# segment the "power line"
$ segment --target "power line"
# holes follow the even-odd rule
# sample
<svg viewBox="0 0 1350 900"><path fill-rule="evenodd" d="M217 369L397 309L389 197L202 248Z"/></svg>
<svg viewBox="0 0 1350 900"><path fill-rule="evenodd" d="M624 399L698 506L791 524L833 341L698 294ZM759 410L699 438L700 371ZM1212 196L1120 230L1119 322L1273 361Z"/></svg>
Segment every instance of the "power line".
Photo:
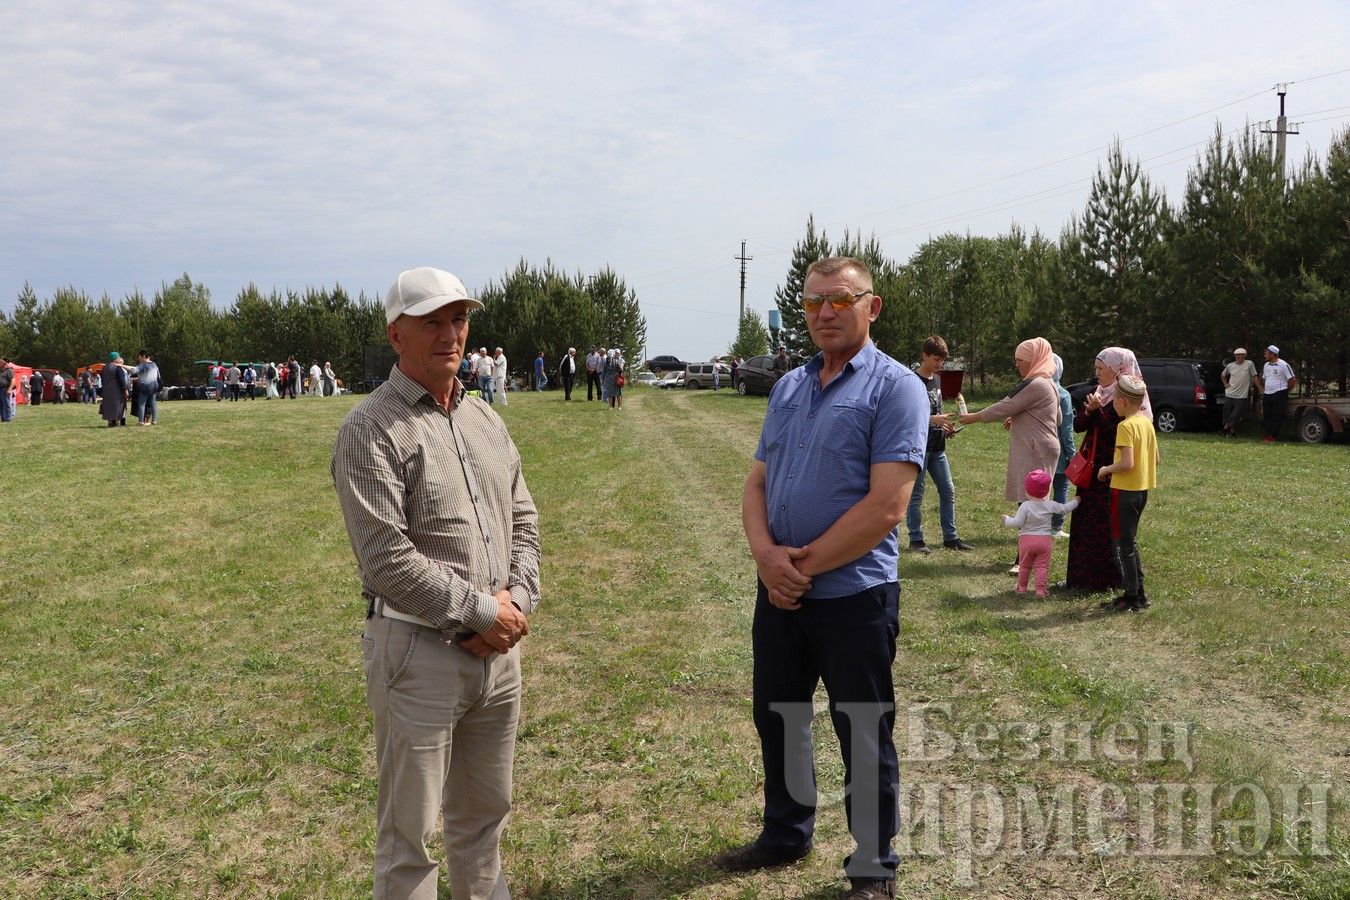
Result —
<svg viewBox="0 0 1350 900"><path fill-rule="evenodd" d="M1096 153L1100 153L1102 146L1098 145L1090 149L989 180L941 194L905 203L900 205L834 222L828 224L847 224L856 220L878 216L951 197L997 184ZM1244 97L1198 113L1120 139L1122 143L1172 127L1255 98L1270 91L1265 89ZM756 238L774 237L795 232L780 232L770 235L760 235Z"/></svg>
<svg viewBox="0 0 1350 900"><path fill-rule="evenodd" d="M990 186L1093 154L1101 151L1102 147L1098 146L1090 149L993 179L930 197L905 203L886 209L868 213L829 223L825 227L832 225L844 225L862 219L883 215ZM1253 99L1276 89L1277 85L1200 112L1121 138L1122 144L1202 117ZM1349 68L1303 78L1300 83L1350 73ZM759 235L754 239L764 239L795 233L789 231Z"/></svg>
<svg viewBox="0 0 1350 900"><path fill-rule="evenodd" d="M1304 83L1317 80L1328 77L1350 73L1350 68L1317 75L1289 82L1289 84Z"/></svg>

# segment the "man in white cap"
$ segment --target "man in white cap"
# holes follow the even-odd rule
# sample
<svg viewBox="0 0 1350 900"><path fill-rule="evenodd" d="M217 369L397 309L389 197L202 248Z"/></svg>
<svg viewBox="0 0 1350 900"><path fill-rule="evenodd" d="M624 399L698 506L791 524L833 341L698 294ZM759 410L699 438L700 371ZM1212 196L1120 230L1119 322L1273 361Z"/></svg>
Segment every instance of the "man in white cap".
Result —
<svg viewBox="0 0 1350 900"><path fill-rule="evenodd" d="M336 439L331 469L367 605L362 643L368 702L374 715L378 784L374 895L435 900L438 870L425 845L441 818L452 895L457 898L510 898L500 862L500 842L511 805L512 765L521 694L518 642L529 630L526 619L540 599L538 515L522 475L520 456L503 422L485 401L467 395L457 375L468 335L470 310L483 308L454 275L431 267L402 272L385 297L387 335L399 358L388 379L348 414Z"/></svg>
<svg viewBox="0 0 1350 900"><path fill-rule="evenodd" d="M1221 433L1236 438L1236 429L1248 407L1251 387L1259 381L1254 364L1248 359L1245 348L1239 347L1234 350L1234 361L1228 364L1223 371L1221 378L1225 388L1225 405L1224 420Z"/></svg>
<svg viewBox="0 0 1350 900"><path fill-rule="evenodd" d="M1284 421L1290 391L1297 386L1297 380L1290 365L1279 357L1279 348L1272 344L1267 347L1264 355L1266 360L1262 370L1261 386L1263 390L1262 405L1262 414L1266 432L1263 442L1272 443L1277 440Z"/></svg>

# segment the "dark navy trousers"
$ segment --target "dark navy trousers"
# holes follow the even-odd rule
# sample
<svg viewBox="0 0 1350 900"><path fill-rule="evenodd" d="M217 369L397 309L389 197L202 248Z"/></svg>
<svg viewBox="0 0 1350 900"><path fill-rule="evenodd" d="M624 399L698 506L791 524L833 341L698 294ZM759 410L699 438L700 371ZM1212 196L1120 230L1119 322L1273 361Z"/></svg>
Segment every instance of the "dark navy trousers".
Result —
<svg viewBox="0 0 1350 900"><path fill-rule="evenodd" d="M816 806L816 779L812 753L811 704L817 684L823 681L829 700L829 708L845 767L845 808L856 849L845 861L846 874L855 878L892 878L899 861L891 843L898 830L898 762L893 739L895 706L892 670L899 630L899 584L892 581L846 597L801 600L799 610L782 610L769 603L763 582L757 584L757 602L753 623L753 717L760 738L765 776L764 828L756 843L790 857L802 855L811 848Z"/></svg>

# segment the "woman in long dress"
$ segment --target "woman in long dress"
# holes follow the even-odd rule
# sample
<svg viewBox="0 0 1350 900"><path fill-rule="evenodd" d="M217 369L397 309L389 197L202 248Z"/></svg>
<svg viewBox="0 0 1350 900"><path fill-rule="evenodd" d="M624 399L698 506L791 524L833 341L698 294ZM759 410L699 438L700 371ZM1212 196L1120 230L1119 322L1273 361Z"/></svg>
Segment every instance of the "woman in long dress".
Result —
<svg viewBox="0 0 1350 900"><path fill-rule="evenodd" d="M1015 350L1015 364L1022 379L1006 397L982 410L959 416L963 424L982 422L1003 421L1011 434L1005 484L1005 498L1015 504L1029 499L1025 491L1026 474L1038 469L1053 473L1060 453L1058 430L1060 411L1058 393L1053 383L1054 368L1052 347L1045 338L1037 337L1022 342Z"/></svg>
<svg viewBox="0 0 1350 900"><path fill-rule="evenodd" d="M121 362L120 354L115 351L109 354L109 358L102 374L103 389L100 404L100 415L107 421L108 427L126 426L125 418L129 387L129 377Z"/></svg>
<svg viewBox="0 0 1350 900"><path fill-rule="evenodd" d="M1088 488L1076 491L1079 505L1072 515L1065 587L1073 590L1100 591L1119 589L1122 585L1121 574L1116 561L1111 524L1111 492L1109 486L1094 478ZM1116 380L1122 374L1141 375L1135 354L1126 348L1108 347L1098 354L1095 364L1098 386L1075 411L1074 430L1085 434L1081 447L1093 447L1093 471L1112 463L1115 448L1116 430L1121 421L1112 404ZM1152 419L1152 410L1146 395L1141 411Z"/></svg>
<svg viewBox="0 0 1350 900"><path fill-rule="evenodd" d="M602 379L609 408L622 408L622 386L618 384L618 378L624 374L624 360L618 349L613 349L602 370Z"/></svg>

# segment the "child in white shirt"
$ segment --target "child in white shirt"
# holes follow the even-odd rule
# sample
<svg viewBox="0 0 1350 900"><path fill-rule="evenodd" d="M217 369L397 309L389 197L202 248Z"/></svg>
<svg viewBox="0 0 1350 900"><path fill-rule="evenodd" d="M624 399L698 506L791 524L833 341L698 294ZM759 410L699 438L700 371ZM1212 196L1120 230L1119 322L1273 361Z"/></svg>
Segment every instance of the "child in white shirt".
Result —
<svg viewBox="0 0 1350 900"><path fill-rule="evenodd" d="M1033 565L1035 569L1037 597L1045 598L1047 594L1049 566L1053 547L1052 530L1052 516L1064 515L1076 509L1079 502L1077 498L1061 503L1046 499L1053 480L1045 470L1037 469L1027 474L1024 483L1025 491L1030 499L1020 504L1016 516L1003 516L1005 526L1019 528L1018 557L1019 566L1017 592L1025 593Z"/></svg>

